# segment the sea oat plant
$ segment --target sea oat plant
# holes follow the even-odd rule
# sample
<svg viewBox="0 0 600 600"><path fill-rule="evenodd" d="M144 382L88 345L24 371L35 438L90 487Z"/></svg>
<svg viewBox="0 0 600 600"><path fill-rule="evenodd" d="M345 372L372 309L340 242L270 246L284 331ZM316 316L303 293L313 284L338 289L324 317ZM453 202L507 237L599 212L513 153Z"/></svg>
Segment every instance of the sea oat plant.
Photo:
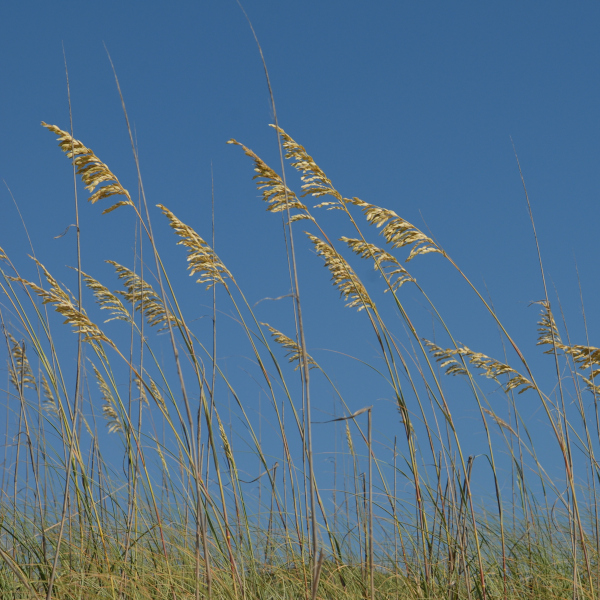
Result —
<svg viewBox="0 0 600 600"><path fill-rule="evenodd" d="M137 224L136 253L128 266L107 257L118 289L95 278L79 263L75 270L86 291L74 295L54 276L46 262L33 258L40 280L24 277L10 255L0 248L0 314L5 342L7 428L0 509L0 597L5 598L438 598L597 598L600 580L596 453L600 439L597 405L600 350L586 343L574 344L560 330L543 283L537 344L556 362L556 382L541 381L493 308L436 240L388 208L354 197L345 197L302 146L276 124L283 155L299 176L298 188L244 144L230 139L253 161L256 183L268 212L282 217L286 235L305 236L317 270L323 264L345 307L368 326L378 355L372 362L357 358L394 404L398 424L393 441L378 440L377 408L356 405L309 348L311 326L305 318L306 335L294 324L287 332L261 321L237 281L235 269L221 261L210 242L163 203L148 207L133 143L140 193L136 202L111 169L71 133L44 122L89 192L89 204L111 202L101 214L131 211ZM508 357L494 358L460 343L410 268L434 259L445 262L475 295L501 333ZM225 301L245 341L245 351L269 407L258 415L217 356L216 315ZM519 402L525 397L541 406L562 461L563 476L557 479L538 455ZM467 454L452 408L455 389L443 374L462 378L461 398L475 406L485 441L477 457ZM168 269L153 229L169 227L197 287L180 292ZM317 456L308 435L314 426L337 440L334 479L312 466ZM212 301L213 329L207 339L178 299L184 293L204 294ZM439 330L435 341L418 329L407 295L409 288L434 316ZM310 414L309 389L327 390L341 413L320 422ZM77 332L82 348L75 375L57 329ZM281 447L277 456L262 443L261 422L267 419ZM294 266L290 286L295 301L289 321L299 323L300 298ZM485 468L493 490L478 493L474 474ZM377 284L367 285L360 276L364 262L377 273ZM510 486L501 483L500 455L508 456ZM233 406L237 431L228 426L226 397ZM163 355L157 331L169 339L170 357ZM282 248L291 262L303 246ZM345 235L329 233L332 215ZM498 415L498 393L506 400L507 412ZM248 454L259 466L249 474Z"/></svg>

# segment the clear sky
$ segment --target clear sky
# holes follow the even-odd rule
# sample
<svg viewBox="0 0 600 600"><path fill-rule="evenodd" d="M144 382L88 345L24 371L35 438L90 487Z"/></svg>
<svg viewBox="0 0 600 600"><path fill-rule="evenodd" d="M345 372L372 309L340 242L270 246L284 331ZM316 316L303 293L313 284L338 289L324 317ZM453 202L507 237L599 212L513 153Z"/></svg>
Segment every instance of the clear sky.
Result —
<svg viewBox="0 0 600 600"><path fill-rule="evenodd" d="M555 284L563 304L573 342L585 344L575 263L581 278L591 343L597 345L599 325L596 246L599 208L600 4L592 2L458 2L246 0L245 7L262 45L272 82L280 125L306 148L343 194L387 207L432 235L482 291L487 289L502 320L552 391L552 363L535 348L538 308L528 303L544 298L535 246L511 139L515 144L528 188L551 293ZM34 2L25 0L0 4L0 176L12 191L43 263L74 290L74 275L63 267L75 264L73 232L54 240L73 220L72 171L51 135L39 125L41 120L69 129L69 120L62 45L68 62L75 135L105 161L134 196L138 187L121 106L104 45L114 61L138 144L144 185L151 206L162 202L209 240L211 235L211 164L214 183L217 252L237 278L251 303L289 293L280 218L266 213L252 181L252 162L226 140L235 137L277 168L278 156L262 64L248 24L234 0L203 2ZM321 262L304 242L299 242L301 287L306 303L308 350L327 365L352 410L373 404L377 433L385 442L401 432L388 392L369 383L356 364L324 350L348 352L376 364L376 343L363 316L343 307ZM438 256L428 255L411 262L411 270L443 314L456 338L476 351L503 358L498 329L453 269ZM131 264L133 221L122 210L100 218L101 206L81 206L83 269L101 279L114 277L104 258ZM161 246L175 274L189 319L210 315L210 298L185 278L183 253L157 210L152 218ZM0 246L32 278L27 239L5 184L0 187ZM249 347L227 342L228 326L222 318L221 358L254 415L258 412L259 387L243 369L252 369ZM467 452L484 452L482 430L467 389L450 384L459 428L474 439ZM266 301L256 307L258 318L294 335L290 303ZM406 288L404 294L424 335L432 332L432 319L416 293ZM548 431L534 394L518 396L530 425ZM315 399L315 419L326 419L333 410L331 393ZM320 433L317 443L323 465L332 450L331 437ZM357 270L371 286L381 285L364 265ZM404 337L402 325L390 306L389 319ZM350 233L327 217L335 235ZM222 296L224 313L232 312Z"/></svg>

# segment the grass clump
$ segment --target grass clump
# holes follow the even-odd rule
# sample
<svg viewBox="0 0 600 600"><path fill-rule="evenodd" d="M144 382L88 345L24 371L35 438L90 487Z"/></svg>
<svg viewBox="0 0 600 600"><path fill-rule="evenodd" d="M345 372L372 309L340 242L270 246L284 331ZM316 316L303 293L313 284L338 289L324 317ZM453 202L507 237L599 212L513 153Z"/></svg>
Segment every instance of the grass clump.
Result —
<svg viewBox="0 0 600 600"><path fill-rule="evenodd" d="M298 191L248 147L231 139L253 161L256 183L268 210L283 216L295 327L285 333L260 320L233 276L207 240L162 204L157 207L185 253L190 276L212 295L212 331L201 333L183 309L155 237L140 177L140 201L134 202L115 174L91 150L63 129L45 123L90 193L90 204L121 197L102 212L132 210L142 237L136 238L136 257L128 267L109 259L120 288L115 291L77 266L78 292L72 295L37 258L38 282L22 276L6 251L0 250L1 313L7 369L7 436L0 508L0 597L5 598L191 598L388 598L393 599L468 598L596 598L600 579L597 500L599 421L595 412L600 349L563 341L546 291L540 305L538 344L556 363L556 382L539 384L532 367L491 306L441 246L392 210L342 195L303 147L276 125L285 157L301 178ZM307 350L293 239L301 227L346 305L370 326L379 356L369 367L400 415L393 441L377 443L377 414L369 405L351 411L335 380ZM469 286L500 331L511 358L499 360L460 344L409 269L412 261L431 261L430 253L450 265ZM241 391L217 358L216 288L222 291L247 344L247 352L269 405L256 421ZM492 486L482 492L454 417L446 374L462 378L480 420L487 480ZM339 443L333 474L313 469L311 389L328 389L344 413L329 420ZM519 406L522 392L542 407L562 465L562 476L548 475ZM405 298L408 286L427 305L443 332L434 343L418 330ZM363 260L376 272L387 296L360 278ZM267 414L281 451L263 443L260 424ZM332 211L347 235L329 235L322 211ZM72 347L55 332L66 327L78 335L75 367ZM233 402L239 431L227 430L225 397ZM169 339L171 358L164 358L156 330ZM502 416L488 398L502 393L506 409ZM593 412L586 407L584 394L594 397ZM52 313L58 312L63 322L57 326ZM256 472L246 477L251 459ZM258 481L258 495L247 486Z"/></svg>

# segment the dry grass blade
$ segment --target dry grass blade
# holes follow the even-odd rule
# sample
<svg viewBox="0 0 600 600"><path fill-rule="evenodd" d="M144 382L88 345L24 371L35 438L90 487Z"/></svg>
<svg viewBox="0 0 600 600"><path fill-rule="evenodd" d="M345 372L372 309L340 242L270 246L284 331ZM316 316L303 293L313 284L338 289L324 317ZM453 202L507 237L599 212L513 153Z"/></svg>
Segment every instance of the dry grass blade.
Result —
<svg viewBox="0 0 600 600"><path fill-rule="evenodd" d="M136 376L135 379L135 384L139 391L139 397L135 400L142 402L147 405L149 405L148 398L147 400L146 388L144 383L140 378Z"/></svg>
<svg viewBox="0 0 600 600"><path fill-rule="evenodd" d="M185 246L188 250L188 269L190 272L190 276L197 274L201 275L197 282L201 284L207 283L207 289L212 288L216 283L220 283L227 288L226 278L234 280L232 275L210 246L197 234L195 230L181 221L168 209L164 205L157 205L168 219L171 227L181 239L177 244Z"/></svg>
<svg viewBox="0 0 600 600"><path fill-rule="evenodd" d="M271 124L279 133L283 141L283 147L286 152L285 158L292 160L291 165L303 174L301 178L303 182L302 188L303 190L302 197L309 195L316 197L327 195L333 196L341 203L343 199L342 196L334 187L331 181L308 153L305 148L296 142L281 128ZM318 206L329 206L329 204L325 203ZM332 204L331 208L335 208Z"/></svg>
<svg viewBox="0 0 600 600"><path fill-rule="evenodd" d="M564 353L570 355L579 369L584 370L589 369L590 373L588 377L579 374L588 387L586 388L596 396L600 395L600 387L594 383L595 378L600 374L600 369L595 367L600 366L600 348L590 346L576 345L569 346L561 344L559 347Z"/></svg>
<svg viewBox="0 0 600 600"><path fill-rule="evenodd" d="M517 435L513 428L512 428L510 424L505 421L490 410L485 408L481 409L487 414L494 420L496 424L502 428L506 429L516 436Z"/></svg>
<svg viewBox="0 0 600 600"><path fill-rule="evenodd" d="M150 326L162 325L161 330L165 329L168 321L178 325L178 320L165 306L162 300L150 284L145 281L139 276L129 269L111 260L105 261L115 268L119 277L127 291L117 291L116 293L122 296L129 303L133 305L135 310L144 314Z"/></svg>
<svg viewBox="0 0 600 600"><path fill-rule="evenodd" d="M9 364L8 369L11 382L17 391L21 392L26 388L37 389L36 381L31 367L26 355L24 342L21 343L16 340L12 334L5 332L10 341L10 351L12 356L12 360Z"/></svg>
<svg viewBox="0 0 600 600"><path fill-rule="evenodd" d="M110 389L104 378L95 365L92 364L95 376L101 393L101 397L104 403L102 409L103 414L106 420L109 433L119 432L123 430L121 419L115 407L115 400L111 390Z"/></svg>
<svg viewBox="0 0 600 600"><path fill-rule="evenodd" d="M423 341L435 359L445 371L446 375L467 375L468 373L462 362L455 358L456 351L451 349L444 349L438 346L434 343L425 339Z"/></svg>
<svg viewBox="0 0 600 600"><path fill-rule="evenodd" d="M426 345L442 368L446 368L446 374L453 375L466 375L467 371L461 363L454 358L456 356L466 357L472 365L478 369L483 371L482 375L494 380L507 392L517 389L519 394L529 389L535 389L535 385L528 379L523 376L510 366L500 362L481 353L474 352L465 346L460 347L456 349L443 349L432 342L424 339ZM501 375L508 375L509 379L505 382L498 380Z"/></svg>
<svg viewBox="0 0 600 600"><path fill-rule="evenodd" d="M389 244L394 248L401 248L407 246L414 245L406 261L410 261L417 255L429 253L439 253L445 256L445 252L430 238L409 222L397 215L394 211L387 209L368 203L357 198L351 198L348 202L361 208L368 222L378 228L382 228L381 233Z"/></svg>
<svg viewBox="0 0 600 600"><path fill-rule="evenodd" d="M257 187L261 191L264 201L268 203L267 211L274 212L281 212L291 208L307 212L300 215L295 215L292 217L295 221L299 218L312 218L308 214L307 208L303 203L299 201L295 193L284 185L281 176L272 169L259 157L250 149L234 139L230 139L227 143L239 146L243 149L246 155L253 159L255 166L255 170L257 174L252 178L256 180Z"/></svg>
<svg viewBox="0 0 600 600"><path fill-rule="evenodd" d="M32 586L28 579L27 575L23 571L19 565L14 561L10 555L0 548L0 556L9 567L15 574L21 582L29 591L31 599L37 599L38 595L36 591Z"/></svg>
<svg viewBox="0 0 600 600"><path fill-rule="evenodd" d="M354 452L354 447L350 429L348 422L346 422L346 432L345 430L348 447L352 455Z"/></svg>
<svg viewBox="0 0 600 600"><path fill-rule="evenodd" d="M322 569L325 557L323 551L321 549L315 568L312 585L312 600L316 600L321 576Z"/></svg>
<svg viewBox="0 0 600 600"><path fill-rule="evenodd" d="M59 410L53 393L51 388L45 375L42 372L41 377L42 388L45 399L43 405L44 410L48 413L54 414L58 414Z"/></svg>
<svg viewBox="0 0 600 600"><path fill-rule="evenodd" d="M150 377L150 384L149 389L152 397L157 403L160 406L163 413L167 413L167 409L166 404L162 395L155 381Z"/></svg>
<svg viewBox="0 0 600 600"><path fill-rule="evenodd" d="M54 278L47 270L37 259L33 258L37 265L41 268L46 279L50 285L50 290L46 290L34 283L21 278L11 278L12 280L17 281L31 288L42 300L43 304L53 304L55 311L65 317L64 324L69 324L73 326L77 332L83 335L83 340L87 342L105 342L114 347L113 343L100 329L97 325L92 322L83 310L79 310L66 292L60 286Z"/></svg>
<svg viewBox="0 0 600 600"><path fill-rule="evenodd" d="M600 365L600 348L591 346L575 345L570 346L562 345L559 347L566 353L572 356L576 364L582 369L591 368L594 366ZM598 371L594 371L593 374L594 378L598 373Z"/></svg>
<svg viewBox="0 0 600 600"><path fill-rule="evenodd" d="M298 343L287 336L267 323L260 323L268 328L274 340L286 350L287 350L286 355L290 363L297 363L294 369L297 370L301 365L302 351ZM307 354L309 368L319 367L311 356Z"/></svg>
<svg viewBox="0 0 600 600"><path fill-rule="evenodd" d="M600 387L593 382L600 372L600 368L594 368L600 366L600 349L592 346L574 345L566 345L562 343L558 329L548 302L544 301L536 302L542 306L541 316L538 326L538 340L537 345L551 345L551 348L544 353L547 354L552 354L555 348L572 357L573 361L581 370L585 370L589 369L590 373L588 377L579 374L587 385L587 389L596 395L600 394Z"/></svg>
<svg viewBox="0 0 600 600"><path fill-rule="evenodd" d="M538 340L537 345L546 345L546 344L560 348L562 347L561 339L555 320L548 302L544 301L535 302L534 304L539 304L542 306L541 317L538 326ZM555 351L553 347L543 353L547 354L551 354Z"/></svg>
<svg viewBox="0 0 600 600"><path fill-rule="evenodd" d="M231 468L235 470L235 462L232 448L228 439L223 425L220 417L216 414L217 417L219 430L224 452L227 460Z"/></svg>
<svg viewBox="0 0 600 600"><path fill-rule="evenodd" d="M82 272L83 279L86 285L93 293L96 301L102 310L110 310L112 317L103 322L107 323L113 320L122 320L127 322L131 322L131 316L119 298L113 294L110 290L98 281L86 273Z"/></svg>
<svg viewBox="0 0 600 600"><path fill-rule="evenodd" d="M325 265L329 270L332 276L332 280L345 300L351 300L345 305L348 307L358 307L358 312L367 308L375 309L375 305L369 296L366 289L358 277L344 258L339 255L332 246L315 236L306 232L307 236L313 244L318 255L322 256L325 261Z"/></svg>
<svg viewBox="0 0 600 600"><path fill-rule="evenodd" d="M68 158L72 158L78 175L80 175L87 190L92 193L88 201L93 204L102 199L117 195L122 195L126 197L127 201L120 201L103 211L103 215L121 206L126 205L133 206L129 193L121 184L117 178L110 170L107 165L98 158L91 149L86 147L83 143L75 139L67 132L54 125L50 125L42 122L43 126L58 136L59 146ZM94 191L98 186L102 186L98 190Z"/></svg>
<svg viewBox="0 0 600 600"><path fill-rule="evenodd" d="M122 424L120 418L113 405L109 403L103 404L102 411L104 416L107 422L107 426L109 433L121 432L123 429Z"/></svg>
<svg viewBox="0 0 600 600"><path fill-rule="evenodd" d="M384 291L395 291L401 287L404 283L416 281L392 254L372 244L360 239L354 239L343 236L339 239L348 245L353 252L362 258L367 259L373 259L375 271L381 269L385 274L391 286Z"/></svg>

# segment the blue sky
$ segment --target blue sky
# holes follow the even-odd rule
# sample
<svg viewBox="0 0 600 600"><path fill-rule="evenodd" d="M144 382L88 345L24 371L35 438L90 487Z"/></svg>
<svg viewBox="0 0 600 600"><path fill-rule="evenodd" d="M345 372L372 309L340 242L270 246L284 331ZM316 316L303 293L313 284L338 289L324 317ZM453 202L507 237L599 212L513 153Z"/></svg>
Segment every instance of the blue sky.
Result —
<svg viewBox="0 0 600 600"><path fill-rule="evenodd" d="M528 188L547 275L560 294L574 343L585 343L575 263L581 277L591 344L598 335L596 247L599 190L600 10L598 3L522 2L291 2L264 0L244 3L263 49L271 77L280 125L305 147L345 196L355 196L388 208L433 235L480 289L487 287L499 315L552 391L552 363L535 349L538 308L528 304L543 297L536 250L511 140L515 143ZM138 144L144 185L151 206L161 202L210 240L211 170L214 180L217 252L236 276L251 304L289 292L280 220L266 212L252 181L252 163L226 140L236 137L276 168L278 157L262 64L246 20L234 0L214 2L4 2L0 8L0 176L12 190L40 257L73 290L73 274L63 267L75 263L73 232L54 240L73 220L72 173L51 135L40 126L41 120L69 129L62 43L68 61L75 135L105 161L133 194L137 189L135 170L119 99L104 44L114 61ZM306 300L308 350L327 364L353 410L373 403L380 438L392 438L398 425L392 403L352 362L321 349L348 352L376 362L375 342L363 317L344 307L328 282L329 277L306 243L299 242L301 287ZM411 262L411 271L441 310L456 338L475 350L503 358L497 328L450 266L431 254ZM100 206L81 206L84 269L100 279L113 277L103 260L131 261L133 222L122 210L100 218ZM210 298L185 279L183 254L157 210L152 220L162 247L183 290L185 309L192 319L210 314ZM5 185L0 188L0 245L25 273L34 274L27 262L28 243ZM249 362L249 349L227 339L227 325L222 325L222 358L256 413L260 393L240 364ZM473 453L485 450L472 401L459 402L466 389L448 383L457 395L455 410ZM257 316L292 335L291 305L266 301L257 306ZM424 335L432 331L432 320L415 292L405 294ZM530 424L548 431L534 395L519 396ZM317 419L333 412L331 395L316 400ZM332 217L324 217L335 235L348 234ZM324 434L317 440L323 457L333 451ZM369 281L369 270L363 265L357 271Z"/></svg>

